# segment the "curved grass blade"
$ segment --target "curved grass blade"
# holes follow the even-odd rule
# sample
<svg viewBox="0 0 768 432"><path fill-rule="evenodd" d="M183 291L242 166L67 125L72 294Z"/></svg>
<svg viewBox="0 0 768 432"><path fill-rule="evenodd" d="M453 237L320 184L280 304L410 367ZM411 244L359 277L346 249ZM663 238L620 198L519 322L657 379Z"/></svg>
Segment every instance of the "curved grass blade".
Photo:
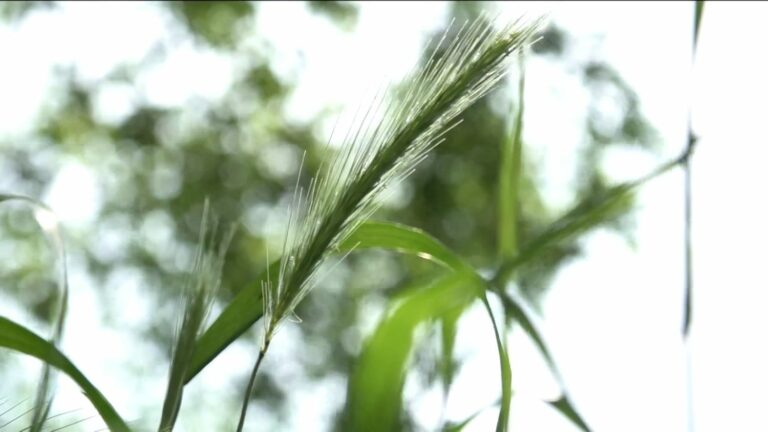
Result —
<svg viewBox="0 0 768 432"><path fill-rule="evenodd" d="M454 350L456 337L458 328L457 325L458 321L465 310L463 309L458 309L444 315L440 318L441 340L441 358L439 367L443 389L443 408L445 408L450 390L456 370L454 359Z"/></svg>
<svg viewBox="0 0 768 432"><path fill-rule="evenodd" d="M661 165L646 175L636 180L623 183L611 187L596 196L589 197L581 201L565 214L547 227L544 231L525 244L521 246L519 253L513 258L503 262L490 283L496 288L504 286L518 267L535 260L550 247L558 243L578 236L611 220L625 211L626 207L631 205L634 198L634 190L645 183L665 173L671 169L684 164L690 156L690 152L686 150L680 156Z"/></svg>
<svg viewBox="0 0 768 432"><path fill-rule="evenodd" d="M493 328L497 346L501 375L502 397L499 415L496 430L498 432L505 432L508 430L509 414L512 393L511 384L511 367L507 353L493 313L484 290L481 293L481 299L491 321Z"/></svg>
<svg viewBox="0 0 768 432"><path fill-rule="evenodd" d="M460 432L473 420L482 412L482 410L473 414L467 418L458 423L446 425L442 430L442 432Z"/></svg>
<svg viewBox="0 0 768 432"><path fill-rule="evenodd" d="M449 268L457 273L465 274L472 269L439 241L422 230L402 225L382 222L365 222L348 239L340 244L339 252L347 252L352 249L383 248L424 258ZM263 271L259 282L253 284L241 291L203 335L198 344L187 377L187 383L227 346L262 316L260 281L266 280L268 272L273 283L277 280L277 269L281 262L277 261L270 266L270 272ZM521 300L511 298L503 294L502 300L507 311L518 321L525 332L532 338L550 366L559 378L553 359L541 335L528 317L529 313L520 306ZM439 319L447 319L459 309L455 309ZM475 282L482 282L478 275L474 275Z"/></svg>
<svg viewBox="0 0 768 432"><path fill-rule="evenodd" d="M526 303L521 298L512 298L503 288L516 269L520 266L536 260L546 250L560 242L576 237L607 222L623 212L632 203L635 188L677 166L684 164L691 154L686 150L682 155L660 166L647 175L637 180L613 186L597 196L581 202L552 224L543 232L521 248L519 253L511 260L504 262L495 275L489 283L501 298L507 312L516 320L535 343L547 361L551 369L564 390L563 380L549 351L540 333L534 326L530 318L531 314L521 306ZM588 426L579 415L565 393L560 399L550 404L583 430L588 431Z"/></svg>
<svg viewBox="0 0 768 432"><path fill-rule="evenodd" d="M59 308L54 323L50 340L54 345L58 345L63 334L64 325L66 318L69 292L66 257L66 251L60 230L58 220L52 210L43 203L30 197L20 195L0 194L0 203L15 201L25 202L33 207L35 219L39 226L51 243L60 264L60 273L58 282L59 296ZM53 399L53 382L55 378L48 364L44 364L38 388L32 417L31 432L40 432L48 416Z"/></svg>
<svg viewBox="0 0 768 432"><path fill-rule="evenodd" d="M353 249L382 248L421 257L449 268L455 272L466 274L471 268L440 242L423 231L403 225L381 222L365 222L346 241L342 242L339 248L342 253ZM260 282L253 284L239 293L201 338L196 349L187 377L187 381L191 380L206 364L261 317L260 301L261 295ZM518 321L525 332L532 338L552 369L559 376L551 355L543 339L528 317L528 313L519 305L519 301L506 296L502 296L505 308ZM274 283L277 277L278 261L271 265L269 274ZM456 313L459 308L445 315L440 319L450 319L452 313ZM267 275L265 270L260 280L265 280ZM480 277L475 275L475 282L481 282Z"/></svg>
<svg viewBox="0 0 768 432"><path fill-rule="evenodd" d="M586 200L579 203L563 216L554 222L536 237L522 246L519 253L513 258L504 262L493 279L494 285L503 286L509 279L517 268L530 262L535 262L536 258L551 247L559 243L576 237L587 231L597 227L625 212L626 208L631 205L633 197L632 191L633 185L625 184L610 188L591 200Z"/></svg>
<svg viewBox="0 0 768 432"><path fill-rule="evenodd" d="M505 311L518 323L525 332L533 341L544 358L549 368L552 372L561 388L562 394L561 398L556 401L547 402L582 430L586 432L590 430L586 423L581 417L573 406L565 390L564 382L562 377L552 355L543 338L540 331L535 326L531 318L532 314L527 308L523 299L507 293L502 293L500 297L504 306Z"/></svg>
<svg viewBox="0 0 768 432"><path fill-rule="evenodd" d="M239 292L202 336L198 342L189 367L186 380L188 382L233 341L252 326L263 314L262 283L267 281L267 274L270 278L269 283L274 284L278 281L280 261L272 262L269 269L262 272L258 280ZM364 222L352 234L339 245L338 251L343 253L356 249L379 248L389 249L412 255L435 262L454 271L462 271L468 268L464 262L439 241L421 230L403 225L380 222Z"/></svg>
<svg viewBox="0 0 768 432"><path fill-rule="evenodd" d="M349 248L353 245L384 248L411 254L449 266L459 277L465 279L463 283L471 285L473 293L483 301L492 323L498 351L501 371L502 401L497 428L499 432L507 430L511 397L511 369L506 351L494 317L485 294L485 283L469 265L465 263L440 242L421 230L401 225L378 222L371 222L363 225L351 236L351 240L345 243ZM444 329L443 352L443 364L451 364L453 340L455 329L451 333L450 322L454 323L469 303L465 303L462 307L458 307L440 314L439 319L443 320ZM392 398L395 392L399 403L401 395L401 388L396 386L389 389ZM444 387L448 385L450 378L444 370ZM363 425L355 424L357 430ZM396 379L389 383L400 383ZM444 332L448 323L448 333Z"/></svg>
<svg viewBox="0 0 768 432"><path fill-rule="evenodd" d="M89 399L112 432L130 432L129 427L99 390L92 384L72 362L51 343L38 336L26 328L4 317L0 317L0 346L34 357L59 370L69 376L73 381L79 385L85 395Z"/></svg>
<svg viewBox="0 0 768 432"><path fill-rule="evenodd" d="M549 404L579 427L582 431L589 432L589 428L585 422L581 418L575 410L570 402L566 396L562 396L557 401L548 402Z"/></svg>
<svg viewBox="0 0 768 432"><path fill-rule="evenodd" d="M419 325L429 322L455 310L464 308L476 298L478 292L474 287L476 279L473 275L465 273L449 273L429 283L425 286L418 284L408 289L377 327L374 333L366 343L350 379L347 400L347 429L353 431L386 432L397 430L402 398L402 390L405 380L407 363L414 344L414 332Z"/></svg>
<svg viewBox="0 0 768 432"><path fill-rule="evenodd" d="M421 230L416 228L394 223L370 221L362 224L340 244L339 249L343 251L349 251L354 249L377 248L393 250L402 253L413 255L437 263L454 271L468 270L468 266L456 255L438 240Z"/></svg>

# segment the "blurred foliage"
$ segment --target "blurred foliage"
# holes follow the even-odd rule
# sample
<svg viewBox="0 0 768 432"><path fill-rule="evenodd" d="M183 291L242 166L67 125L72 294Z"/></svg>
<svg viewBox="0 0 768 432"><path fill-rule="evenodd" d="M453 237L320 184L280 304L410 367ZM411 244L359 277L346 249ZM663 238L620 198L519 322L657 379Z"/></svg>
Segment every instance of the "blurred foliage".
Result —
<svg viewBox="0 0 768 432"><path fill-rule="evenodd" d="M246 29L247 20L252 17L255 10L254 3L245 1L169 1L168 6L185 25L192 35L214 46L226 48L230 48L238 41L241 32Z"/></svg>
<svg viewBox="0 0 768 432"><path fill-rule="evenodd" d="M134 270L158 306L153 321L146 324L145 332L162 346L170 346L177 311L169 299L176 298L197 238L204 197L210 197L211 207L223 220L243 222L227 255L220 301L225 302L259 274L266 260L266 242L277 234L269 216L283 206L299 173L304 182L328 155L316 133L321 117L305 124L289 120L283 111L293 85L273 70L271 53L243 46L259 8L255 2L166 2L162 5L193 38L215 48L230 51L246 64L222 99L211 102L196 100L178 108L158 107L142 101L125 117L114 123L100 120L93 100L101 89L117 85L133 86L140 72L154 60L122 65L103 82L83 82L72 73L62 73L56 103L47 107L26 146L0 141L3 184L13 192L39 196L51 182L63 160L76 159L95 173L103 199L93 225L85 232L70 233L70 247L80 257L102 291L106 320L111 320L110 291L120 288L119 275ZM499 94L489 95L466 112L462 122L402 186L401 200L380 210L378 217L421 228L439 239L478 268L496 267L496 208L498 162L514 109L499 109ZM300 325L304 346L314 354L300 358L309 380L349 373L364 336L360 327L365 305L380 304L399 291L406 281L429 275L431 265L412 258L397 257L378 251L365 251L349 257L327 289L317 290L300 307L297 314L310 325ZM640 113L637 96L610 66L593 59L577 65L594 102L609 92L620 112L607 114L596 102L590 109L585 129L588 140L580 157L576 199L583 199L606 191L607 185L599 163L603 150L614 145L649 145L654 136ZM0 265L0 285L41 320L54 302L50 269L40 244L30 240L32 228L14 212L0 212L0 252L15 259ZM536 165L524 157L520 242L533 240L555 217L536 188ZM544 260L520 269L516 283L531 300L540 298L559 266L580 253L579 243L574 238L553 249ZM545 56L552 62L564 61L569 54L568 34L553 26L546 29L532 49L532 56ZM288 391L266 368L258 381L254 398L268 405L270 411L280 418ZM346 29L353 29L357 16L356 6L346 2L310 1L308 7ZM5 2L0 11L5 20L20 20L35 8L49 6L48 2ZM450 16L460 19L475 17L487 5L473 2L452 3ZM440 379L439 360L428 356L417 366L429 384ZM629 205L614 217L614 226L621 229L629 211ZM402 426L405 431L415 429L406 411ZM307 154L300 174L301 153Z"/></svg>
<svg viewBox="0 0 768 432"><path fill-rule="evenodd" d="M343 28L347 30L353 29L357 20L357 7L350 3L345 1L312 0L307 2L310 8L313 12L327 16Z"/></svg>
<svg viewBox="0 0 768 432"><path fill-rule="evenodd" d="M20 20L29 13L36 9L53 7L55 3L52 1L45 0L35 1L5 1L0 4L0 18L11 22Z"/></svg>

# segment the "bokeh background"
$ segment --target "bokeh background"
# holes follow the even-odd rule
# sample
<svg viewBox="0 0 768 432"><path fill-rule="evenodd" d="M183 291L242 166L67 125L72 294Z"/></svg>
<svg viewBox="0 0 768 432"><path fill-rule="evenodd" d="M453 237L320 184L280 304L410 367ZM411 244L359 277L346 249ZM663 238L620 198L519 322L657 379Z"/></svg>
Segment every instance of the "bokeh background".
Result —
<svg viewBox="0 0 768 432"><path fill-rule="evenodd" d="M0 5L0 192L29 195L49 204L60 220L67 245L71 296L63 349L139 430L152 430L159 416L181 291L195 246L205 197L222 220L240 226L227 257L218 309L263 270L268 253L279 254L288 199L299 174L305 182L334 148L333 123L368 102L372 92L398 81L418 64L448 26L490 11L501 22L547 14L546 28L526 56L522 237L528 239L574 204L620 181L637 179L684 150L689 107L701 142L694 159L694 327L687 345L681 336L683 301L683 178L678 168L642 187L632 205L604 226L562 246L520 274L517 286L533 304L576 407L596 431L764 430L768 356L764 351L766 278L760 271L765 237L764 102L766 98L760 42L766 40L764 4L707 4L698 55L692 68L693 3L304 2L7 2ZM363 344L394 294L408 281L431 273L430 264L376 250L351 254L297 310L303 322L282 328L263 366L249 416L248 431L335 431L344 407L347 377ZM518 102L515 66L503 86L467 111L462 122L408 180L397 186L375 217L421 227L482 269L495 266L498 163ZM485 408L466 430L492 430L499 382L493 337L481 308L471 308L462 319L457 340L457 378L444 408L439 378L439 334L425 327L406 385L403 430L437 430L442 419L459 420ZM46 334L57 304L56 258L24 205L5 205L0 210L0 312ZM252 330L235 343L187 388L178 430L229 430L236 423L241 394L258 347L258 331ZM558 398L558 387L526 334L513 327L509 337L513 376L512 426L517 430L575 430L543 401ZM0 352L0 397L17 402L33 394L39 363ZM87 417L94 410L64 378L54 410L82 409L59 420L62 424ZM97 418L71 428L98 429Z"/></svg>

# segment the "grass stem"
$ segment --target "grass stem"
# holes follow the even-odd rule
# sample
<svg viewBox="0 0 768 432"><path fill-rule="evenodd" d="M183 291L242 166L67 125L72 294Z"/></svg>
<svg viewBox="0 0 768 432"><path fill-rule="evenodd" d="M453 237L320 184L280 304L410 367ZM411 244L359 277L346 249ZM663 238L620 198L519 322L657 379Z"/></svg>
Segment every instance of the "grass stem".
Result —
<svg viewBox="0 0 768 432"><path fill-rule="evenodd" d="M244 396L238 424L236 431L238 432L242 432L248 407L251 395L254 387L257 374L263 359L269 346L269 339L265 338L265 342L259 352L258 357L255 363L248 382Z"/></svg>

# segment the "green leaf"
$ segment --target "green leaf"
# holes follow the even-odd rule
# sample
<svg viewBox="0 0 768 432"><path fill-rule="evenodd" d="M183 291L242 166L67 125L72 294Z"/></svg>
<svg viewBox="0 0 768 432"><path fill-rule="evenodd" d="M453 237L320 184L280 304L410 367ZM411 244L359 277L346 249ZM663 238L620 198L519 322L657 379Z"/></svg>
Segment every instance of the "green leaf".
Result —
<svg viewBox="0 0 768 432"><path fill-rule="evenodd" d="M494 285L500 286L506 283L517 268L530 262L534 262L549 249L565 241L572 239L613 219L617 216L624 213L627 207L632 204L634 183L628 183L612 187L601 193L579 203L563 216L551 224L541 233L523 246L518 254L513 258L504 262L494 278Z"/></svg>
<svg viewBox="0 0 768 432"><path fill-rule="evenodd" d="M525 74L523 53L520 50L518 92L519 97L517 112L509 139L503 144L499 177L499 197L498 234L499 256L503 259L510 259L517 254L518 246L518 222L520 195L520 183L522 168L522 133L523 123Z"/></svg>
<svg viewBox="0 0 768 432"><path fill-rule="evenodd" d="M458 423L446 425L443 429L443 432L460 432L473 420L482 412L482 410L473 414L467 418Z"/></svg>
<svg viewBox="0 0 768 432"><path fill-rule="evenodd" d="M85 395L89 399L112 432L130 432L129 428L125 422L118 414L109 402L97 388L76 368L72 362L51 343L38 336L26 328L4 317L0 317L0 346L29 355L43 361L53 367L58 369L70 377L79 385Z"/></svg>
<svg viewBox="0 0 768 432"><path fill-rule="evenodd" d="M407 364L414 345L414 332L419 325L441 317L458 309L464 308L475 299L477 295L475 275L463 273L451 273L441 277L425 286L418 284L408 289L380 323L371 337L365 344L362 353L350 378L347 400L348 429L353 431L386 432L397 430Z"/></svg>
<svg viewBox="0 0 768 432"><path fill-rule="evenodd" d="M499 432L507 430L511 397L511 370L508 357L498 328L484 292L485 288L484 281L465 263L437 240L421 230L400 225L379 222L363 224L343 245L348 249L357 246L387 248L432 260L449 267L474 287L473 292L479 294L485 305L493 325L497 346L501 371L502 401L497 428ZM442 314L443 326L443 365L451 363L453 340L455 336L455 322L468 303L461 307L457 307ZM391 398L397 397L397 405L394 405L395 415L399 410L400 396L402 383L396 380L388 380L383 383L398 383L389 389ZM444 387L448 385L450 378L447 371L443 370ZM353 422L356 430L361 430L361 426L371 427L372 426ZM388 401L391 407L394 402Z"/></svg>
<svg viewBox="0 0 768 432"><path fill-rule="evenodd" d="M508 430L509 414L512 393L511 384L511 368L508 355L507 353L495 319L486 295L483 290L481 297L484 306L491 320L496 340L501 373L502 397L496 432L505 432Z"/></svg>
<svg viewBox="0 0 768 432"><path fill-rule="evenodd" d="M443 394L444 402L446 401L452 384L455 373L455 366L453 356L457 331L457 325L458 321L465 309L457 309L446 314L440 319L441 337L441 357L439 366L441 379L443 387Z"/></svg>
<svg viewBox="0 0 768 432"><path fill-rule="evenodd" d="M455 271L466 271L467 267L461 260L439 241L418 229L396 224L377 222L365 222L344 241L339 245L340 252L347 252L353 249L384 248L421 257L432 261ZM267 280L267 271L263 271L257 281L240 291L198 341L189 369L186 381L190 381L213 359L263 315L263 306L261 286L262 282ZM271 264L269 272L271 283L276 284L280 265L279 260Z"/></svg>
<svg viewBox="0 0 768 432"><path fill-rule="evenodd" d="M466 264L437 239L419 229L399 224L383 222L366 222L341 243L340 247L341 251L349 251L354 249L377 248L387 249L416 256L436 263L455 271L463 271L469 269Z"/></svg>
<svg viewBox="0 0 768 432"><path fill-rule="evenodd" d="M473 272L470 267L440 242L421 230L402 225L380 222L367 222L363 224L340 245L340 252L347 252L353 249L380 248L393 250L427 259L454 271L454 275L471 276L471 284L483 283L481 279ZM252 284L238 294L201 338L198 344L187 379L188 382L220 352L261 317L263 305L261 301L261 281L266 280L267 272L265 271L258 282ZM547 346L525 311L520 305L520 301L503 294L502 299L506 310L511 313L528 335L532 338L559 379L559 375ZM439 317L443 321L457 318L462 308L453 308ZM279 261L275 261L270 267L269 275L272 281L276 284ZM504 350L504 357L500 358L503 372L506 355ZM447 348L444 339L443 357ZM499 344L500 338L497 342L497 348L504 349Z"/></svg>
<svg viewBox="0 0 768 432"><path fill-rule="evenodd" d="M570 420L582 430L582 431L589 432L590 429L577 413L570 402L566 396L562 396L561 398L553 402L549 402L549 404Z"/></svg>
<svg viewBox="0 0 768 432"><path fill-rule="evenodd" d="M496 273L491 282L494 287L504 286L516 269L526 263L534 261L550 248L561 242L571 239L612 220L619 215L624 214L627 206L632 204L634 189L678 166L688 161L689 151L685 150L682 155L661 165L646 175L636 180L613 186L597 194L589 196L580 202L564 215L548 226L544 231L522 246L519 253L513 258L504 262Z"/></svg>
<svg viewBox="0 0 768 432"><path fill-rule="evenodd" d="M189 367L186 380L187 384L191 380L224 349L246 331L263 315L263 306L261 286L262 282L268 280L268 275L271 283L277 283L280 265L279 260L272 263L267 270L263 271L258 280L240 291L199 339L196 345Z"/></svg>
<svg viewBox="0 0 768 432"><path fill-rule="evenodd" d="M502 293L500 296L506 312L518 323L525 332L533 341L541 353L559 384L563 392L561 398L554 402L548 402L582 430L587 432L590 430L586 423L573 407L565 391L564 383L553 357L540 332L535 326L530 317L531 314L524 305L524 301L520 298L516 298L507 293Z"/></svg>
<svg viewBox="0 0 768 432"><path fill-rule="evenodd" d="M522 299L512 298L504 289L507 282L518 267L530 262L534 262L548 250L560 243L576 237L607 222L624 213L627 206L631 205L635 188L679 165L688 159L685 154L660 166L647 175L637 180L610 187L603 192L580 202L563 216L550 225L541 233L523 246L514 258L503 263L490 283L501 298L505 308L510 317L517 321L537 346L564 390L563 381L552 357L540 333L534 326L527 311L521 306L525 303ZM576 412L564 391L564 397L550 404L584 430L589 430L585 423Z"/></svg>
<svg viewBox="0 0 768 432"><path fill-rule="evenodd" d="M43 203L30 197L20 195L0 194L0 203L19 201L28 204L33 208L35 220L48 239L59 261L60 267L60 274L57 286L59 291L59 307L54 322L50 339L51 343L56 346L62 337L67 313L68 299L69 294L66 257L66 251L57 218L51 209ZM50 369L49 365L45 364L42 371L32 415L32 419L30 428L31 432L37 432L41 431L48 415L52 402L53 384L55 380L55 376Z"/></svg>
<svg viewBox="0 0 768 432"><path fill-rule="evenodd" d="M694 51L697 46L700 28L703 14L704 6L704 0L696 0L695 5L694 28Z"/></svg>

